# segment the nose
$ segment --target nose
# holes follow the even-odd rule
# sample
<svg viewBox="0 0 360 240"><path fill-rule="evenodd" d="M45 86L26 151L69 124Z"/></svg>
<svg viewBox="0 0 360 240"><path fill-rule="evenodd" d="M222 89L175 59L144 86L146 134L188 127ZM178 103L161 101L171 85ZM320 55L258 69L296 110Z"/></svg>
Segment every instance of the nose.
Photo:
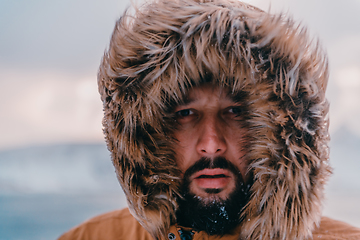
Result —
<svg viewBox="0 0 360 240"><path fill-rule="evenodd" d="M224 133L219 121L217 121L215 117L210 117L203 120L200 127L201 129L199 138L197 144L196 149L199 154L203 157L214 157L219 156L225 152L227 147L225 142Z"/></svg>

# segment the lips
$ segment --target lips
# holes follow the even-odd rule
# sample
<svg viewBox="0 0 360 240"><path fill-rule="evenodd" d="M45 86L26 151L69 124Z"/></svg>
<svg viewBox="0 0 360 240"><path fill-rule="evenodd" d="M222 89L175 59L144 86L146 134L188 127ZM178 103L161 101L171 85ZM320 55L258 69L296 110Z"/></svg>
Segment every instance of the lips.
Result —
<svg viewBox="0 0 360 240"><path fill-rule="evenodd" d="M199 187L203 189L221 189L226 187L231 179L231 174L228 170L217 168L215 169L205 169L195 173L192 177L194 183Z"/></svg>

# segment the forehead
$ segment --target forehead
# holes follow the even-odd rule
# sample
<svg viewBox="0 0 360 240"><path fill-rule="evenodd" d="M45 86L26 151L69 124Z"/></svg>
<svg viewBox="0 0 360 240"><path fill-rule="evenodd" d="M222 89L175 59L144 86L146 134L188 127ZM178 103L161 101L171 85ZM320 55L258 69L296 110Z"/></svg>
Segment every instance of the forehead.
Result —
<svg viewBox="0 0 360 240"><path fill-rule="evenodd" d="M187 94L184 98L183 103L179 105L187 105L192 103L201 102L208 103L212 102L237 103L241 103L242 101L242 93L232 93L229 88L211 85L201 85L203 86L194 87L189 90Z"/></svg>

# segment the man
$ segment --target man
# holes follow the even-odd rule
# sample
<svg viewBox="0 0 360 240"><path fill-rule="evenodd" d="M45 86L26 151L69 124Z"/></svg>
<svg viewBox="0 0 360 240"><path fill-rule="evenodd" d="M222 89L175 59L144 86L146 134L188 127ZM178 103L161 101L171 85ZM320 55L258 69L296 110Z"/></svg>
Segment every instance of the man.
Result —
<svg viewBox="0 0 360 240"><path fill-rule="evenodd" d="M147 4L136 11L134 17L127 13L117 22L110 44L101 64L98 77L99 90L104 106L104 118L103 123L106 140L119 181L127 197L129 208L105 214L92 219L64 234L60 239L246 239L360 239L360 230L343 223L321 216L324 185L331 171L328 162L328 105L325 96L328 75L326 55L317 47L310 44L305 30L295 26L292 20L285 17L271 15L251 6L235 0L159 0Z"/></svg>

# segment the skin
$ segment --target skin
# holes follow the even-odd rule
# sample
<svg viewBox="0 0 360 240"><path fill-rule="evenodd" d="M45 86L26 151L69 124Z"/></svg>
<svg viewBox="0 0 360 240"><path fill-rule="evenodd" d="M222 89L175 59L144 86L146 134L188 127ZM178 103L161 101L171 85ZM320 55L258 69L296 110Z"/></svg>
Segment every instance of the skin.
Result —
<svg viewBox="0 0 360 240"><path fill-rule="evenodd" d="M174 132L174 136L178 141L175 151L177 164L183 174L190 167L203 157L213 159L216 157L224 157L236 166L239 170L245 183L247 179L246 174L248 166L244 158L245 154L244 143L245 130L241 123L241 104L234 101L231 97L227 90L223 88L205 85L190 90L184 104L176 107L174 111L178 127ZM190 192L194 194L205 201L210 201L214 199L226 200L235 188L235 177L233 173L226 169L217 168L213 169L205 169L194 173L190 178Z"/></svg>

